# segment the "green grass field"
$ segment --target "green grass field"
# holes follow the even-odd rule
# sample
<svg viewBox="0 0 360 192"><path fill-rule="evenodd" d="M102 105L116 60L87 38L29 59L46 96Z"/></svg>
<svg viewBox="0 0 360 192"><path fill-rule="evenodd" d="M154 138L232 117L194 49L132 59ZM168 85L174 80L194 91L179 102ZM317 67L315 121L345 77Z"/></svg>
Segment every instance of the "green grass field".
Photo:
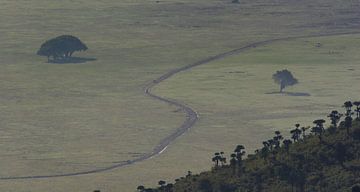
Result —
<svg viewBox="0 0 360 192"><path fill-rule="evenodd" d="M261 144L261 139L265 139L276 130L284 131L286 135L296 122L306 126L311 126L314 119L323 118L333 109L340 110L343 101L358 99L358 92L360 87L355 84L359 79L360 72L358 51L360 50L360 35L344 35L331 37L312 38L284 41L261 47L202 66L177 76L157 87L155 93L187 103L199 111L202 121L193 129L206 138L202 143L193 144L206 147L209 151L214 150L229 149L236 144L245 144L251 151ZM272 81L272 75L275 71L289 68L301 83L285 90L291 94L278 94L278 86ZM317 47L316 43L321 43L322 47ZM196 141L195 138L188 141Z"/></svg>
<svg viewBox="0 0 360 192"><path fill-rule="evenodd" d="M81 171L108 166L120 161L125 161L150 150L165 136L181 124L184 115L175 108L143 96L142 88L145 83L174 68L182 66L213 55L240 47L248 43L269 38L310 34L322 32L356 31L359 24L356 19L359 5L353 2L327 1L245 1L239 5L217 0L179 1L116 1L112 0L96 1L47 1L43 0L19 1L0 1L0 66L0 177L52 174ZM33 180L0 181L0 189L7 191L90 191L98 188L108 191L132 191L139 184L153 184L164 176L175 178L184 174L184 170L200 171L208 168L210 163L208 159L214 150L229 150L237 143L242 143L252 149L275 128L284 130L295 122L306 122L340 105L343 100L355 96L343 94L348 90L352 90L349 94L355 93L356 87L344 86L355 81L358 73L357 58L359 36L342 36L332 38L306 39L278 43L255 49L246 53L206 65L176 76L155 89L156 93L187 103L200 113L200 120L196 126L167 149L162 155L135 165L99 174L75 177ZM98 60L80 64L47 64L46 59L35 55L41 43L50 38L62 34L76 35L87 44L90 50L76 55ZM271 74L279 68L290 68L299 79L301 83L287 91L311 93L311 97L293 97L265 94L278 90L271 80ZM319 41L324 45L320 48L315 48L314 44ZM307 114L310 109L318 113ZM312 104L319 104L315 110Z"/></svg>

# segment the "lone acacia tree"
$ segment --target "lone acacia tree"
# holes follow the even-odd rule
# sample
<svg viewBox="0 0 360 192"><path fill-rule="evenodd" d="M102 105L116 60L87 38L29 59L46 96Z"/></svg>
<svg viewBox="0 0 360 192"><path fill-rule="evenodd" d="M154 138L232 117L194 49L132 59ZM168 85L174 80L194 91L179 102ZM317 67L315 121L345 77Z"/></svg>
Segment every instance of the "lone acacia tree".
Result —
<svg viewBox="0 0 360 192"><path fill-rule="evenodd" d="M48 61L50 61L50 57L54 57L53 58L54 61L59 60L65 60L69 58L73 55L74 52L79 51L86 51L88 48L81 40L76 37L69 35L64 35L48 40L39 47L41 48L37 51L37 55L44 56L48 57Z"/></svg>
<svg viewBox="0 0 360 192"><path fill-rule="evenodd" d="M280 85L280 92L282 92L285 87L294 85L298 83L298 80L295 78L294 77L291 72L286 69L280 71L277 71L275 74L274 73L272 77L275 82L276 83Z"/></svg>

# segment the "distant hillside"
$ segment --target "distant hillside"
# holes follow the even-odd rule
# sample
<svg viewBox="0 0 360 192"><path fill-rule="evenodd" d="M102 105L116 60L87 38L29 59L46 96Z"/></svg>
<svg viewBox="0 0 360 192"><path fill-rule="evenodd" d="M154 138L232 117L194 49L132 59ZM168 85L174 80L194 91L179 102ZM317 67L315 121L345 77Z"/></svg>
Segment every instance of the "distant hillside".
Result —
<svg viewBox="0 0 360 192"><path fill-rule="evenodd" d="M137 191L192 192L262 192L341 192L358 191L357 185L360 184L360 130L359 107L352 112L351 108L345 106L352 103L346 102L344 106L346 109L344 116L336 111L331 112L328 117L332 125L326 129L323 128L324 120L314 120L314 127L301 127L298 123L291 132L291 139L286 139L278 132L268 140L263 142L263 148L255 151L255 154L248 155L246 159L242 160L245 154L243 146L238 145L228 159L223 152L215 153L213 157L207 157L214 162L214 166L211 171L201 173L198 175L193 175L190 171L187 176L176 180L175 184L168 184L164 181L159 181L160 188L152 189L139 186ZM355 113L357 117L353 117Z"/></svg>

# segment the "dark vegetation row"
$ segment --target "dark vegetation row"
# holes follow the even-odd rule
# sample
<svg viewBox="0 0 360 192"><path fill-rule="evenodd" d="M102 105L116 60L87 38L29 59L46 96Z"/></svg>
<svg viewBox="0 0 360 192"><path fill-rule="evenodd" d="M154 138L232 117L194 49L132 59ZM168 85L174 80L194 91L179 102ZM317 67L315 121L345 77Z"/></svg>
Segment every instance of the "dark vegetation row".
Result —
<svg viewBox="0 0 360 192"><path fill-rule="evenodd" d="M159 187L155 188L147 188L141 185L137 187L137 191L144 192L291 192L360 192L360 102L354 102L346 101L343 106L345 110L343 114L335 110L329 113L328 118L331 124L328 128L324 127L325 119L318 119L313 122L313 126L304 127L297 123L290 132L291 138L284 138L280 131L276 131L274 135L269 139L263 142L263 147L250 154L245 158L245 147L242 145L237 145L233 153L227 158L224 152L217 152L209 159L215 164L210 171L194 175L189 170L186 176L175 180L174 184L166 182L162 180L158 182Z"/></svg>

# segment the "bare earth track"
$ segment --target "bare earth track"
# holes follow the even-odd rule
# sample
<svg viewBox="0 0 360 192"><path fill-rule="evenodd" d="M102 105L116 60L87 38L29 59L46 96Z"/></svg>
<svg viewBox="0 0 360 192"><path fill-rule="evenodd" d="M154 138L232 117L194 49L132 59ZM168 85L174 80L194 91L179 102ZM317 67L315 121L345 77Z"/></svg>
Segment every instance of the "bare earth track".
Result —
<svg viewBox="0 0 360 192"><path fill-rule="evenodd" d="M0 177L0 180L9 180L32 179L41 179L59 177L63 177L83 175L97 173L106 171L126 166L142 161L149 159L161 153L177 138L183 134L193 126L197 121L199 117L195 110L188 106L177 101L169 99L156 95L151 92L151 89L155 86L168 79L174 75L183 71L185 71L200 65L206 64L232 55L238 54L247 50L279 41L293 40L298 39L305 38L320 37L341 35L345 35L360 34L360 32L345 32L341 33L330 33L313 35L301 36L278 38L274 39L270 39L249 44L240 48L216 55L185 66L180 68L174 69L166 73L152 81L148 83L144 86L144 93L148 96L168 104L173 105L179 108L186 114L186 118L184 122L172 133L166 137L161 140L159 144L154 147L152 151L141 156L137 158L120 163L107 167L85 171L60 174L48 175L18 176Z"/></svg>

